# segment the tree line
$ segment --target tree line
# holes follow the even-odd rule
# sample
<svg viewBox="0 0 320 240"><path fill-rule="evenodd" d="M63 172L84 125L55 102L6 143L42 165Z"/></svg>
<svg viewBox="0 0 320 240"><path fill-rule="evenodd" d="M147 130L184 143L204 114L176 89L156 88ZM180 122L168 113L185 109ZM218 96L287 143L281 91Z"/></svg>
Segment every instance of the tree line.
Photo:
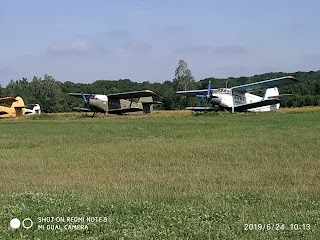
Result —
<svg viewBox="0 0 320 240"><path fill-rule="evenodd" d="M75 107L83 104L81 99L75 98L68 95L69 92L77 92L107 94L113 93L135 91L148 89L153 91L158 94L157 100L162 101L162 105L156 106L160 109L172 110L175 109L183 109L189 106L198 106L198 98L192 97L178 96L175 92L181 90L206 89L210 80L213 88L230 87L284 76L291 75L297 78L300 81L296 84L279 87L280 94L291 93L295 95L283 99L281 105L285 107L320 106L320 71L300 72L290 73L276 72L268 73L249 77L229 78L225 79L217 78L208 78L197 81L195 81L185 61L180 60L175 72L175 78L172 80L168 80L161 83L152 83L148 81L138 83L134 82L129 79L109 80L98 80L91 83L74 83L70 81L62 82L56 80L53 76L45 75L42 77L35 76L30 82L27 78L16 80L11 80L6 87L0 87L0 97L13 96L11 97L21 96L24 100L26 104L31 103L39 103L44 112L66 112L70 111ZM205 106L204 101L201 106Z"/></svg>

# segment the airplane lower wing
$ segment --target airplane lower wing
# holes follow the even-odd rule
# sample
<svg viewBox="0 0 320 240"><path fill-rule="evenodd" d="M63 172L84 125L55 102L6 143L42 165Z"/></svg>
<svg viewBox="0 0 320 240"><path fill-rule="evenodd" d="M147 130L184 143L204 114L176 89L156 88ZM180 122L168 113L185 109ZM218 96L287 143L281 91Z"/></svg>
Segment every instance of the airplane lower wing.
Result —
<svg viewBox="0 0 320 240"><path fill-rule="evenodd" d="M77 107L73 108L73 111L86 112L92 112L90 109L86 108L80 108Z"/></svg>
<svg viewBox="0 0 320 240"><path fill-rule="evenodd" d="M245 111L249 109L271 105L277 104L281 102L281 101L282 100L274 98L276 99L271 99L265 100L258 102L251 103L247 104L238 105L234 107L234 111L241 112ZM231 108L226 108L229 110L231 110Z"/></svg>
<svg viewBox="0 0 320 240"><path fill-rule="evenodd" d="M134 108L130 108L114 109L109 109L108 112L110 114L121 114L125 113L134 112L143 111L143 109L135 107Z"/></svg>
<svg viewBox="0 0 320 240"><path fill-rule="evenodd" d="M196 111L216 111L219 109L216 107L188 107L185 109L189 110Z"/></svg>
<svg viewBox="0 0 320 240"><path fill-rule="evenodd" d="M8 113L4 111L0 111L0 115L8 114Z"/></svg>

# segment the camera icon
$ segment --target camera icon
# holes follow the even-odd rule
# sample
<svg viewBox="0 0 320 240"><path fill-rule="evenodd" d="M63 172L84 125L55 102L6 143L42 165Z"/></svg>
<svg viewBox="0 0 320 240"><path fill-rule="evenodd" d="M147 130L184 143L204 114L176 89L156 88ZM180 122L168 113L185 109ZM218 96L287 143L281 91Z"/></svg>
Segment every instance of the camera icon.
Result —
<svg viewBox="0 0 320 240"><path fill-rule="evenodd" d="M22 227L26 229L29 229L33 226L33 222L31 218L26 218L22 220L22 223L18 218L14 218L12 219L11 219L10 223L10 227L13 229L18 229L22 224Z"/></svg>

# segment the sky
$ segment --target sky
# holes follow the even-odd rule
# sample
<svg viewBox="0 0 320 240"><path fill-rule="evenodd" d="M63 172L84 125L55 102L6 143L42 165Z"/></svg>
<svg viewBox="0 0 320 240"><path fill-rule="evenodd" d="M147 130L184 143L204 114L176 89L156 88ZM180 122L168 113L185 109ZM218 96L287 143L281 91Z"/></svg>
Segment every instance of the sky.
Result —
<svg viewBox="0 0 320 240"><path fill-rule="evenodd" d="M320 0L270 0L266 1L246 0L120 0L2 0L0 6L0 84L4 87L12 79L16 80L26 77L31 81L34 75L41 77L45 74L53 76L56 80L89 83L99 79L122 79L126 78L139 82L162 82L174 79L174 73L180 59L185 60L195 79L199 80L208 77L224 78L229 77L251 76L268 72L316 71L320 69L320 33L319 29L320 19Z"/></svg>

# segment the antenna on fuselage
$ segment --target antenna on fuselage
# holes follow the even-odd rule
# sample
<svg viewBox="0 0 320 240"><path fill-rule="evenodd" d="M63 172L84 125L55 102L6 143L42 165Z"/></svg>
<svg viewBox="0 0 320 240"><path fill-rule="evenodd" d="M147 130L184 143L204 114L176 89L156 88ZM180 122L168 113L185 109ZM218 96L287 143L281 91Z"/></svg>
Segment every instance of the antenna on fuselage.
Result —
<svg viewBox="0 0 320 240"><path fill-rule="evenodd" d="M227 86L228 82L226 79L226 88L229 88Z"/></svg>

